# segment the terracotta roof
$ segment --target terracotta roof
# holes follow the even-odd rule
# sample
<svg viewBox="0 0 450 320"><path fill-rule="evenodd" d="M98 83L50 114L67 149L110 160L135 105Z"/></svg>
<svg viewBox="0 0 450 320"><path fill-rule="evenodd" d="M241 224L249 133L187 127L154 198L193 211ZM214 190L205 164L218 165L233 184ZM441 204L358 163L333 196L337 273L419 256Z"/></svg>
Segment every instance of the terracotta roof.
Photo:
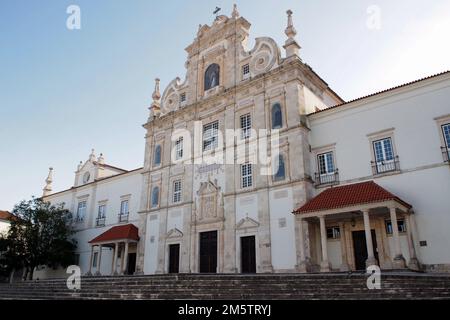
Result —
<svg viewBox="0 0 450 320"><path fill-rule="evenodd" d="M4 211L0 210L0 220L11 220L13 217L13 215L7 211Z"/></svg>
<svg viewBox="0 0 450 320"><path fill-rule="evenodd" d="M318 111L309 114L307 115L312 115L336 108L342 106L361 100L374 96L400 88L404 87L423 81L443 75L450 73L450 71L445 71L440 73L423 78L415 80L414 81L403 84L393 87L374 93L345 102L328 108L322 109Z"/></svg>
<svg viewBox="0 0 450 320"><path fill-rule="evenodd" d="M135 225L131 224L123 225L113 227L88 242L91 243L96 243L112 241L126 239L138 241L139 239L138 233L138 229Z"/></svg>
<svg viewBox="0 0 450 320"><path fill-rule="evenodd" d="M359 183L335 187L327 189L293 212L293 213L298 214L341 208L361 204L373 203L391 200L394 200L404 205L409 208L413 207L379 185L372 181Z"/></svg>

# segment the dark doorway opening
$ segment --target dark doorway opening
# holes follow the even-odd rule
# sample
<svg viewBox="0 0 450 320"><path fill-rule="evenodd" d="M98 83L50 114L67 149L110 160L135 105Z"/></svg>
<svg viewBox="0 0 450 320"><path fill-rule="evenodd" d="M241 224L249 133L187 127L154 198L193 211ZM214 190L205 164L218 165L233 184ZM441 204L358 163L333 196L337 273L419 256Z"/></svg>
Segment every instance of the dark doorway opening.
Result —
<svg viewBox="0 0 450 320"><path fill-rule="evenodd" d="M248 236L244 237L241 237L241 272L244 273L256 273L256 257L255 240L255 236Z"/></svg>
<svg viewBox="0 0 450 320"><path fill-rule="evenodd" d="M170 245L169 246L169 273L179 273L179 259L180 245L178 244L172 244Z"/></svg>
<svg viewBox="0 0 450 320"><path fill-rule="evenodd" d="M211 231L209 232L204 232L200 233L200 273L217 273L217 231Z"/></svg>
<svg viewBox="0 0 450 320"><path fill-rule="evenodd" d="M135 271L136 265L136 253L129 253L128 255L128 259L127 274L129 275L133 275Z"/></svg>
<svg viewBox="0 0 450 320"><path fill-rule="evenodd" d="M365 231L353 231L352 234L354 250L355 266L356 270L366 270L366 262L368 255L366 241ZM375 258L378 261L377 243L376 238L375 230L371 230L372 238L373 249Z"/></svg>

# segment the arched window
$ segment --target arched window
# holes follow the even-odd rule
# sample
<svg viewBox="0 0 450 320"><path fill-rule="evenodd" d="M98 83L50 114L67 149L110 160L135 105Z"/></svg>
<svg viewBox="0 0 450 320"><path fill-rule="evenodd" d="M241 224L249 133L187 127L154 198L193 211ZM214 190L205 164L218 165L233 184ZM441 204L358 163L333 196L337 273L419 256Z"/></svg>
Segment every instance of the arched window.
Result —
<svg viewBox="0 0 450 320"><path fill-rule="evenodd" d="M272 110L272 129L277 129L282 127L282 114L281 107L279 103L277 103L273 105Z"/></svg>
<svg viewBox="0 0 450 320"><path fill-rule="evenodd" d="M155 149L154 160L154 165L159 165L161 162L161 146L159 145L157 145Z"/></svg>
<svg viewBox="0 0 450 320"><path fill-rule="evenodd" d="M277 169L277 170L274 177L274 180L278 181L280 180L284 180L285 178L285 166L284 157L281 155L279 155L278 158L278 168L274 168Z"/></svg>
<svg viewBox="0 0 450 320"><path fill-rule="evenodd" d="M219 77L220 73L220 68L218 64L212 64L206 69L204 79L204 89L205 91L215 87L219 85L220 81Z"/></svg>
<svg viewBox="0 0 450 320"><path fill-rule="evenodd" d="M152 195L151 200L152 208L155 207L157 207L159 203L159 187L154 187L152 190Z"/></svg>

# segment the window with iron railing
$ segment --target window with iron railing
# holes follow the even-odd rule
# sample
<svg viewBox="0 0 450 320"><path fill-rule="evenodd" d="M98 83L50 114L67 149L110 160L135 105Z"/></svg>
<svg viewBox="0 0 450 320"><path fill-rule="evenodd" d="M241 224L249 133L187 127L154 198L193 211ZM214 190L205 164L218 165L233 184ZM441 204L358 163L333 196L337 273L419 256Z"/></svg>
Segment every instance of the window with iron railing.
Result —
<svg viewBox="0 0 450 320"><path fill-rule="evenodd" d="M96 226L104 226L106 221L106 205L99 205L98 210L98 215L96 221Z"/></svg>
<svg viewBox="0 0 450 320"><path fill-rule="evenodd" d="M81 201L78 203L77 212L75 219L76 222L80 222L84 221L84 218L86 214L87 204L87 202L85 201Z"/></svg>
<svg viewBox="0 0 450 320"><path fill-rule="evenodd" d="M315 173L315 185L317 186L335 184L339 184L339 177L338 170L334 164L334 155L332 151L317 155L318 172Z"/></svg>
<svg viewBox="0 0 450 320"><path fill-rule="evenodd" d="M386 173L391 172L399 171L400 169L398 156L394 156L394 152L391 138L384 138L384 139L373 141L373 148L375 161L371 161L372 169L374 175Z"/></svg>
<svg viewBox="0 0 450 320"><path fill-rule="evenodd" d="M121 203L119 217L119 222L126 222L128 221L129 213L129 200L125 200L121 201Z"/></svg>
<svg viewBox="0 0 450 320"><path fill-rule="evenodd" d="M444 161L445 162L450 164L450 123L448 123L441 126L444 139L444 144L445 144L441 149L443 155Z"/></svg>

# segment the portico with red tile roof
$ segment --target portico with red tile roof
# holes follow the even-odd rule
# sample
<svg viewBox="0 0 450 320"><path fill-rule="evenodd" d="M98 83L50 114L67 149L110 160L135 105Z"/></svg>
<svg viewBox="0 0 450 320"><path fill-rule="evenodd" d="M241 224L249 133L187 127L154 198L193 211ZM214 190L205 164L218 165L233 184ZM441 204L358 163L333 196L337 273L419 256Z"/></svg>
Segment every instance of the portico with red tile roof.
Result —
<svg viewBox="0 0 450 320"><path fill-rule="evenodd" d="M86 275L92 275L92 269L94 262L94 257L97 253L96 262L96 271L95 275L100 275L102 255L103 248L112 248L113 252L113 257L111 269L111 275L126 274L129 260L129 247L133 246L137 248L137 244L139 240L138 229L134 224L126 224L112 227L106 231L89 241L91 248L91 252L89 270ZM119 252L121 260L119 268L117 264Z"/></svg>
<svg viewBox="0 0 450 320"><path fill-rule="evenodd" d="M293 211L299 226L297 234L297 241L299 248L299 254L298 269L303 272L314 270L314 266L320 266L320 272L331 272L331 267L328 257L328 239L327 230L333 230L333 226L338 226L341 247L342 263L340 267L340 271L357 270L362 268L361 258L365 259L364 268L374 264L391 269L402 269L406 267L400 243L398 220L402 219L406 224L409 252L409 268L416 269L418 264L413 244L411 223L413 223L412 206L373 181L358 183L329 188L323 191L300 207ZM384 220L390 218L391 224L392 236L394 247L394 256L390 257L384 245L387 241L386 229L384 231ZM364 230L363 237L357 237L365 240L365 250L356 250L358 245L355 241L355 231L360 233ZM309 236L308 242L313 244L306 250L305 246L305 228ZM311 254L311 247L319 249L320 254ZM367 255L362 257L357 255Z"/></svg>

